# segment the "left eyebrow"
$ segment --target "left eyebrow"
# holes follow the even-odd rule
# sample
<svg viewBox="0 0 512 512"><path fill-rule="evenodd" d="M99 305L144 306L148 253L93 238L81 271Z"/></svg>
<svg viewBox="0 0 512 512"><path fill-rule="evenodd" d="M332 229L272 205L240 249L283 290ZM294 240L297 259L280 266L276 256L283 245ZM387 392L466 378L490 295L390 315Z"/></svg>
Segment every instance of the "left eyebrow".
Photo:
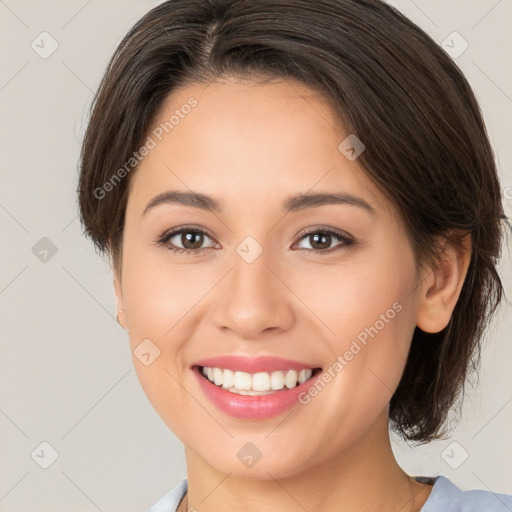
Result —
<svg viewBox="0 0 512 512"><path fill-rule="evenodd" d="M376 210L368 203L364 199L349 193L342 192L338 193L319 193L297 194L290 197L283 202L282 208L285 213L298 211L319 206L341 204L356 206L365 210L372 215L376 215ZM191 192L167 191L152 198L148 203L143 211L142 215L144 215L151 209L161 204L178 204L197 208L209 211L220 213L222 210L220 202L209 196L201 193Z"/></svg>
<svg viewBox="0 0 512 512"><path fill-rule="evenodd" d="M317 207L325 205L338 204L343 204L350 205L362 208L372 215L376 215L376 209L373 207L363 199L355 195L343 192L338 193L322 193L298 194L291 197L286 200L283 205L283 210L286 212L294 212L308 208Z"/></svg>

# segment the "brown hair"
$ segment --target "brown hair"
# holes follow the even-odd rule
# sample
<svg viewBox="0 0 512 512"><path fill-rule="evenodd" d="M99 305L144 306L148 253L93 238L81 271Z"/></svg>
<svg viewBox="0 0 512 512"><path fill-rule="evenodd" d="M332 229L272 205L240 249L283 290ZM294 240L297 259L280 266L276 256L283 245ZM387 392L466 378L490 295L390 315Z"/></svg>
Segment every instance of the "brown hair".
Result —
<svg viewBox="0 0 512 512"><path fill-rule="evenodd" d="M357 160L399 211L414 248L417 264L435 264L440 252L440 241L456 233L471 233L472 251L469 270L449 325L440 333L428 334L416 328L404 374L390 402L390 418L396 431L407 439L424 442L440 437L450 409L461 395L467 377L479 364L481 340L485 327L502 299L503 287L495 266L501 253L503 208L495 161L479 107L468 82L449 56L421 29L395 9L379 0L169 0L152 9L130 29L113 55L92 106L92 113L82 146L78 192L82 226L99 251L110 255L115 269L119 270L126 203L130 179L127 173L107 190L104 186L141 145L152 122L170 92L188 83L204 83L225 76L295 79L324 94L348 133L355 133L367 147Z"/></svg>

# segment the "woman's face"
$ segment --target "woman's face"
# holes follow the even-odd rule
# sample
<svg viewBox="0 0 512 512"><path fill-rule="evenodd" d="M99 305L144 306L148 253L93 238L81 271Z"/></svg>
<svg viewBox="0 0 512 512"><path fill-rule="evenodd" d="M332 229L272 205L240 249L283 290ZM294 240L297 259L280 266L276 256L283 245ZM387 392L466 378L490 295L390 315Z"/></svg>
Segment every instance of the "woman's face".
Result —
<svg viewBox="0 0 512 512"><path fill-rule="evenodd" d="M329 105L304 85L291 81L260 84L232 80L184 87L174 93L156 119L148 153L130 179L122 256L122 282L115 281L119 306L124 308L135 368L147 396L166 424L198 457L219 471L252 478L284 477L320 463L356 444L378 424L383 431L389 399L399 383L416 323L419 283L409 239L394 209L364 173L348 142L339 147L349 134L338 131ZM217 367L209 376L230 387L268 389L269 384L279 389L254 396L226 390L201 376L201 366ZM207 196L218 205L214 209L209 202L161 200L148 207L154 197L173 191ZM306 200L289 199L302 194L338 194L339 201ZM313 375L297 389L293 387L302 369L310 369ZM188 229L158 244L165 234L180 227ZM171 248L188 249L188 253L173 252Z"/></svg>

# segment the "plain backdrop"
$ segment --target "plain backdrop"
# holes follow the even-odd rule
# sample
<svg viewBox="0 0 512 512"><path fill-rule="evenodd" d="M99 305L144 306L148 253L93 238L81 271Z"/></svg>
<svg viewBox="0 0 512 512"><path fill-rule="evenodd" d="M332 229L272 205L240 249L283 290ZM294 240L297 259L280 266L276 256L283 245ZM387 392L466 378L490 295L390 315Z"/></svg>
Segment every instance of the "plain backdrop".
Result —
<svg viewBox="0 0 512 512"><path fill-rule="evenodd" d="M78 155L91 101L109 58L129 27L158 2L146 0L0 0L0 174L0 227L1 231L0 292L1 338L0 377L0 512L114 511L141 512L186 475L182 445L159 418L140 387L132 363L126 332L116 325L114 293L108 264L96 254L90 242L83 237L77 215L76 187ZM512 398L511 345L512 317L509 307L502 308L485 341L479 387L468 389L461 422L450 439L416 447L392 438L396 456L406 471L415 475L445 474L463 489L476 488L512 493ZM512 197L512 91L511 50L512 3L508 0L397 0L392 3L431 35L441 45L448 43L459 55L454 58L472 85L480 103L500 169L507 215L511 215ZM505 249L501 270L508 297L512 283L510 250Z"/></svg>

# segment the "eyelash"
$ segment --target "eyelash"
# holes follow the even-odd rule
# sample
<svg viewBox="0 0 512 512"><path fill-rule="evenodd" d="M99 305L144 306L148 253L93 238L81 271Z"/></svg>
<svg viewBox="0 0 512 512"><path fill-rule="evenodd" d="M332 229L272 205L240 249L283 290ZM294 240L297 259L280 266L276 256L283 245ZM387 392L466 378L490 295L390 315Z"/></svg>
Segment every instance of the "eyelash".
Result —
<svg viewBox="0 0 512 512"><path fill-rule="evenodd" d="M212 248L213 247L206 247L198 249L187 249L170 246L168 243L170 239L179 234L186 233L202 234L214 239L207 232L201 229L190 227L184 227L166 232L157 239L155 243L159 246L166 246L166 248L174 253L185 254L192 256ZM332 248L320 250L321 249L297 249L300 251L313 252L319 254L331 253L343 247L347 248L352 246L356 243L354 240L342 231L334 230L331 228L327 229L315 228L300 234L299 241L308 236L314 234L324 234L331 235L343 243Z"/></svg>

